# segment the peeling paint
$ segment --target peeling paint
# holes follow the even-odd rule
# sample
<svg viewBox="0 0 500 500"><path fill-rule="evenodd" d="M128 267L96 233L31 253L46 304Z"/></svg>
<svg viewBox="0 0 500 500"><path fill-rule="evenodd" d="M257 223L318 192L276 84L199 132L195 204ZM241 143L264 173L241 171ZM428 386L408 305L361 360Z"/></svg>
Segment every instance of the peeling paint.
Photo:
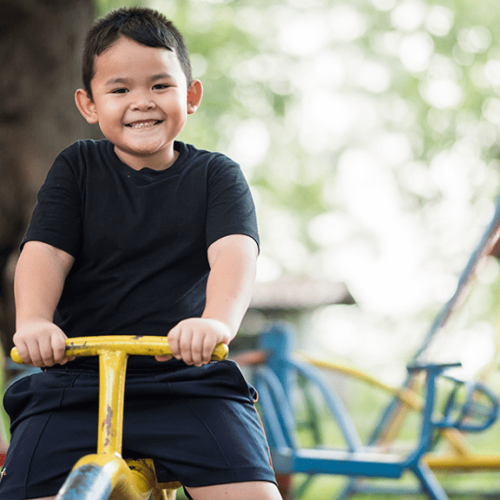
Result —
<svg viewBox="0 0 500 500"><path fill-rule="evenodd" d="M103 422L102 423L102 428L104 432L105 440L105 446L109 446L110 440L112 433L112 425L113 411L112 407L108 404L106 408L106 416Z"/></svg>

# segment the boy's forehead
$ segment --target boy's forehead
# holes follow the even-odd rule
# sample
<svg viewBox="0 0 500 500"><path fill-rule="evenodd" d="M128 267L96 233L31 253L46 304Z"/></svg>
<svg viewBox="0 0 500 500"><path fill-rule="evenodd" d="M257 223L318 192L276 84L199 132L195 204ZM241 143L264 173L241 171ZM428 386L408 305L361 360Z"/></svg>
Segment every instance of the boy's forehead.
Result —
<svg viewBox="0 0 500 500"><path fill-rule="evenodd" d="M94 59L95 76L99 73L104 72L108 73L114 71L141 72L148 68L154 69L163 68L170 74L174 74L179 72L183 73L180 62L175 51L162 47L152 47L141 44L131 39L125 37L121 37Z"/></svg>

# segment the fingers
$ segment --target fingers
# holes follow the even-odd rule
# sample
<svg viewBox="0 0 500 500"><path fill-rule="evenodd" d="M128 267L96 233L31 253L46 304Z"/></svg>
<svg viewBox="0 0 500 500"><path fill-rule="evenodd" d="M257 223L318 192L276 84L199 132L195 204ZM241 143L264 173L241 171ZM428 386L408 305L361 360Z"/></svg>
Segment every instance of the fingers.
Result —
<svg viewBox="0 0 500 500"><path fill-rule="evenodd" d="M212 352L219 340L219 334L210 323L202 319L197 318L183 321L171 330L168 335L169 345L175 358L183 361L189 365L201 366L210 362Z"/></svg>
<svg viewBox="0 0 500 500"><path fill-rule="evenodd" d="M51 341L52 351L52 357L54 364L60 363L61 364L65 364L69 359L65 357L66 347L65 341L66 335L62 335L55 335L51 337L52 343Z"/></svg>
<svg viewBox="0 0 500 500"><path fill-rule="evenodd" d="M52 352L50 340L42 339L31 342L26 342L18 346L18 351L23 361L28 364L41 368L47 366L54 366L54 359Z"/></svg>
<svg viewBox="0 0 500 500"><path fill-rule="evenodd" d="M158 361L162 362L167 361L173 358L173 356L167 355L163 355L161 356L155 356L155 359Z"/></svg>
<svg viewBox="0 0 500 500"><path fill-rule="evenodd" d="M26 345L22 342L17 342L16 345L18 352L19 355L22 360L25 364L29 364L32 365L33 363L29 354L29 352Z"/></svg>
<svg viewBox="0 0 500 500"><path fill-rule="evenodd" d="M27 325L17 331L14 337L14 342L18 350L20 356L24 363L39 367L49 367L59 363L63 364L69 360L65 356L65 342L66 336L55 324L48 322L41 322Z"/></svg>
<svg viewBox="0 0 500 500"><path fill-rule="evenodd" d="M38 349L39 350L35 351L37 355L36 360L32 358L36 366L40 367L45 366L53 366L55 362L54 361L54 354L52 350L52 344L51 337L42 337L38 343Z"/></svg>

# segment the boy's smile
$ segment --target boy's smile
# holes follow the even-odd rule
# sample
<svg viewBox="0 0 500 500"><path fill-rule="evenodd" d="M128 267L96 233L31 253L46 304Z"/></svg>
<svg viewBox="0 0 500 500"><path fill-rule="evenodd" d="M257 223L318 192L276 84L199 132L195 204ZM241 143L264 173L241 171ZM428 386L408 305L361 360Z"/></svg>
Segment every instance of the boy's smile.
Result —
<svg viewBox="0 0 500 500"><path fill-rule="evenodd" d="M91 82L93 99L89 99L85 92L79 88L76 95L77 105L85 118L91 123L98 123L105 137L114 144L116 154L124 163L137 170L146 167L157 169L164 169L169 167L175 162L177 155L173 148L174 141L184 127L187 115L195 112L201 100L202 90L201 83L195 79L188 90L185 75L175 53L164 48L149 47L122 37L99 56L95 57L95 74Z"/></svg>
<svg viewBox="0 0 500 500"><path fill-rule="evenodd" d="M135 122L127 125L125 126L131 127L136 129L150 127L154 126L162 122L158 120L154 120L152 121L141 121Z"/></svg>

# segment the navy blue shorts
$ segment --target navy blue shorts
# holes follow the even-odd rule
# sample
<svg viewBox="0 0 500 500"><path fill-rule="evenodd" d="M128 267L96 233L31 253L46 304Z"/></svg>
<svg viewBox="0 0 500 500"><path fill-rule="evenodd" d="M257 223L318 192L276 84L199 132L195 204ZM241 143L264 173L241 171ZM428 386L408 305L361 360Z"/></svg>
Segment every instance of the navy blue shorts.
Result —
<svg viewBox="0 0 500 500"><path fill-rule="evenodd" d="M173 360L166 363L165 369L142 372L128 372L126 381L123 445L122 458L153 458L159 482L180 481L184 486L193 487L248 481L275 481L266 440L254 406L255 390L247 384L237 364L231 361L223 361L198 368ZM23 378L8 388L4 398L4 406L11 419L11 441L0 485L0 500L17 500L55 495L73 466L81 456L96 452L97 434L98 374L95 370L70 368L66 365Z"/></svg>

